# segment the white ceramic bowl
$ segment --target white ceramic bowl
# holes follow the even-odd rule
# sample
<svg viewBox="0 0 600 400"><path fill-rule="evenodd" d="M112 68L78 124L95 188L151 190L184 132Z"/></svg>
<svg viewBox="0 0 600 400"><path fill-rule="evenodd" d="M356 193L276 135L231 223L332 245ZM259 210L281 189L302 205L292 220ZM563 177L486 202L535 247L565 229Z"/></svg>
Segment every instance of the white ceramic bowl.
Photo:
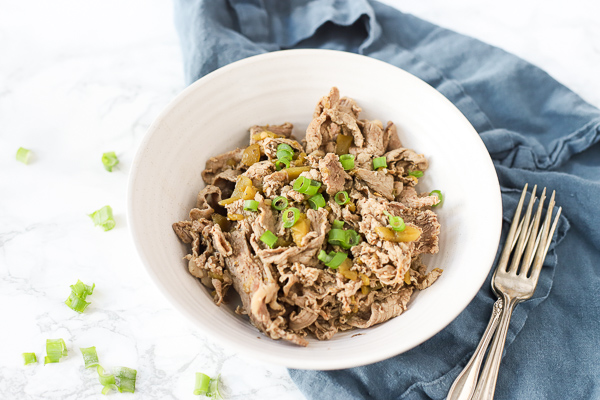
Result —
<svg viewBox="0 0 600 400"><path fill-rule="evenodd" d="M135 246L149 274L157 286L173 305L205 332L224 345L257 359L301 369L340 369L373 363L407 351L428 339L448 325L471 301L483 283L495 257L501 229L501 200L498 180L490 158L479 136L464 116L439 92L407 72L375 59L343 52L320 50L294 50L264 54L233 63L206 76L185 89L163 112L149 129L140 146L132 166L128 194L128 221ZM425 259L429 266L443 268L444 274L433 286L417 294L404 314L387 322L365 330L354 330L336 334L332 340L322 342L311 337L309 346L305 348L268 338L249 323L246 317L235 314L232 306L215 306L208 292L187 270L187 263L181 259L189 251L178 239L171 229L172 222L187 219L198 192L204 186L200 174L208 158L248 143L247 128L255 124L294 123L296 136L303 137L316 103L333 86L338 86L342 96L354 98L363 110L361 118L395 121L404 146L425 154L431 166L417 188L423 191L439 189L446 195L444 205L436 209L442 228L439 253Z"/></svg>

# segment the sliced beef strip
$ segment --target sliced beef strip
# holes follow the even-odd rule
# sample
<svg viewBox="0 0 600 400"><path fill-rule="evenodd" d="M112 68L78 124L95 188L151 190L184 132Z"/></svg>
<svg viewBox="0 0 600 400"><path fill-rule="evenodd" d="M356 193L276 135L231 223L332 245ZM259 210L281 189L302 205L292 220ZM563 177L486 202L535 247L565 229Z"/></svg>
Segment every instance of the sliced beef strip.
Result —
<svg viewBox="0 0 600 400"><path fill-rule="evenodd" d="M282 170L283 171L277 171L269 175L265 176L263 183L263 191L266 197L272 199L275 197L279 196L283 187L288 184L289 180L288 175L286 171Z"/></svg>
<svg viewBox="0 0 600 400"><path fill-rule="evenodd" d="M217 175L222 172L228 169L234 169L241 168L241 160L244 149L237 148L237 149L228 152L215 157L211 157L206 163L205 168L201 174L203 179L207 185L212 185Z"/></svg>
<svg viewBox="0 0 600 400"><path fill-rule="evenodd" d="M418 195L415 189L411 187L405 187L398 197L399 202L410 208L417 208L430 207L435 205L439 203L439 198L434 195L422 194L424 195Z"/></svg>
<svg viewBox="0 0 600 400"><path fill-rule="evenodd" d="M337 192L345 190L352 182L352 178L346 173L341 164L338 156L332 153L329 153L319 161L319 170L322 177L322 181L326 186L326 192L331 195L335 195Z"/></svg>
<svg viewBox="0 0 600 400"><path fill-rule="evenodd" d="M399 315L406 310L408 301L409 301L413 291L412 287L408 286L400 289L399 293L394 293L378 302L373 303L368 318L362 318L358 315L352 316L347 320L347 324L356 328L367 328L386 321Z"/></svg>
<svg viewBox="0 0 600 400"><path fill-rule="evenodd" d="M384 131L384 143L387 152L391 152L391 151L402 147L402 144L399 138L395 124L393 122L389 121Z"/></svg>
<svg viewBox="0 0 600 400"><path fill-rule="evenodd" d="M405 223L418 227L421 231L421 235L415 243L414 255L425 253L434 254L439 251L439 235L441 231L441 227L436 214L430 210L423 210L407 208L400 203L391 202L389 206L390 212L403 218Z"/></svg>
<svg viewBox="0 0 600 400"><path fill-rule="evenodd" d="M271 160L277 160L277 149L280 144L287 144L293 148L296 153L304 152L304 148L302 146L298 141L290 139L284 138L265 138L261 143L265 155Z"/></svg>
<svg viewBox="0 0 600 400"><path fill-rule="evenodd" d="M386 152L386 147L384 143L384 133L381 122L377 120L370 121L366 120L362 120L362 134L364 137L364 143L361 147L355 142L355 146L350 147L350 153L356 155L363 153L376 157L382 156Z"/></svg>
<svg viewBox="0 0 600 400"><path fill-rule="evenodd" d="M428 162L423 154L417 154L414 150L403 148L398 148L385 154L388 168L392 174L401 175L406 172L418 170L425 172L428 168Z"/></svg>
<svg viewBox="0 0 600 400"><path fill-rule="evenodd" d="M173 224L172 227L174 231L178 237L182 242L187 244L191 244L195 237L191 230L192 225L191 221L181 221Z"/></svg>
<svg viewBox="0 0 600 400"><path fill-rule="evenodd" d="M279 287L275 282L264 281L263 269L260 264L251 253L248 244L248 230L237 230L231 233L231 239L232 255L226 258L227 267L232 275L234 289L239 293L244 307L253 325L274 339L282 338L305 347L309 343L302 337L295 333L287 331L281 327L281 321L272 321L267 305L276 298Z"/></svg>
<svg viewBox="0 0 600 400"><path fill-rule="evenodd" d="M218 186L208 185L198 193L196 207L191 210L189 214L191 221L197 220L201 218L209 218L215 212L215 208L221 206L218 206L218 202L222 200L221 197L221 190Z"/></svg>
<svg viewBox="0 0 600 400"><path fill-rule="evenodd" d="M270 161L261 161L255 163L248 168L242 175L247 177L251 179L255 187L262 187L264 178L268 175L272 174L275 170L274 164Z"/></svg>
<svg viewBox="0 0 600 400"><path fill-rule="evenodd" d="M250 137L250 144L259 143L261 142L253 139L254 135L259 134L265 131L269 131L286 138L292 138L293 126L291 123L287 122L280 125L269 125L261 126L257 125L253 126L249 129Z"/></svg>
<svg viewBox="0 0 600 400"><path fill-rule="evenodd" d="M384 171L371 171L360 168L355 169L356 177L360 179L364 182L375 192L389 200L394 200L394 179L392 175L388 174Z"/></svg>

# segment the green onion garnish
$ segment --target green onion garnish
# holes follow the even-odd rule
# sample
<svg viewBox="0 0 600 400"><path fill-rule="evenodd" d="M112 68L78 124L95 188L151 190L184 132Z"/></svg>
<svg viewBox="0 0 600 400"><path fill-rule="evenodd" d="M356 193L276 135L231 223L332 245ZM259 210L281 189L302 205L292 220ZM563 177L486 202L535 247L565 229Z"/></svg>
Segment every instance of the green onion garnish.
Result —
<svg viewBox="0 0 600 400"><path fill-rule="evenodd" d="M135 387L137 372L135 369L124 367L117 367L115 370L115 376L118 381L117 385L119 392L128 392L135 393Z"/></svg>
<svg viewBox="0 0 600 400"><path fill-rule="evenodd" d="M436 190L432 190L434 191L430 192L430 196L434 195L438 197L439 198L439 202L432 207L434 207L438 206L442 204L444 200L444 198L441 192L442 191Z"/></svg>
<svg viewBox="0 0 600 400"><path fill-rule="evenodd" d="M350 154L344 154L339 157L339 159L341 163L344 170L349 170L353 169L355 165L354 162L355 156Z"/></svg>
<svg viewBox="0 0 600 400"><path fill-rule="evenodd" d="M277 236L267 229L260 238L260 240L271 248L274 248L274 246L277 241Z"/></svg>
<svg viewBox="0 0 600 400"><path fill-rule="evenodd" d="M276 153L277 159L281 160L282 159L286 158L288 159L292 159L294 154L293 151L282 150L278 150Z"/></svg>
<svg viewBox="0 0 600 400"><path fill-rule="evenodd" d="M349 202L350 200L348 193L345 191L339 191L341 192L337 192L334 197L335 202L340 205L343 205Z"/></svg>
<svg viewBox="0 0 600 400"><path fill-rule="evenodd" d="M29 161L31 156L31 151L22 147L20 147L17 151L16 156L16 160L25 164L28 164Z"/></svg>
<svg viewBox="0 0 600 400"><path fill-rule="evenodd" d="M86 301L87 296L92 294L95 287L95 283L91 286L83 284L79 279L76 284L70 286L71 288L71 294L65 302L65 304L75 311L81 313L85 310L90 303Z"/></svg>
<svg viewBox="0 0 600 400"><path fill-rule="evenodd" d="M321 186L321 182L304 177L301 176L297 178L293 185L293 189L301 193L311 196L315 195L318 191Z"/></svg>
<svg viewBox="0 0 600 400"><path fill-rule="evenodd" d="M345 249L349 249L354 246L358 245L361 241L361 236L354 230L346 230L345 233L346 233L346 237L345 241L341 243L341 247Z"/></svg>
<svg viewBox="0 0 600 400"><path fill-rule="evenodd" d="M285 151L292 154L294 153L294 149L288 144L284 143L278 144L277 151Z"/></svg>
<svg viewBox="0 0 600 400"><path fill-rule="evenodd" d="M291 158L287 157L283 157L285 158L281 158L275 161L276 170L279 171L282 169L291 167L290 166L291 160Z"/></svg>
<svg viewBox="0 0 600 400"><path fill-rule="evenodd" d="M379 168L383 168L387 167L386 157L378 157L373 159L373 166L374 170L377 170Z"/></svg>
<svg viewBox="0 0 600 400"><path fill-rule="evenodd" d="M85 368L95 367L99 366L98 356L97 355L96 349L94 346L87 348L80 348L84 360Z"/></svg>
<svg viewBox="0 0 600 400"><path fill-rule="evenodd" d="M322 207L326 207L326 202L322 194L316 194L308 199L309 206L313 209L316 210Z"/></svg>
<svg viewBox="0 0 600 400"><path fill-rule="evenodd" d="M46 344L46 351L47 355L45 357L44 364L55 363L59 362L60 358L68 355L66 345L63 339L47 339Z"/></svg>
<svg viewBox="0 0 600 400"><path fill-rule="evenodd" d="M393 216L393 215L386 211L384 211L384 214L389 217L388 218L389 223L391 227L394 231L404 231L406 227L404 222L402 218L397 216Z"/></svg>
<svg viewBox="0 0 600 400"><path fill-rule="evenodd" d="M112 172L113 167L115 167L119 162L119 161L114 151L112 152L103 153L102 158L102 162L104 166L104 167L107 171Z"/></svg>
<svg viewBox="0 0 600 400"><path fill-rule="evenodd" d="M22 353L22 354L24 361L24 365L32 364L33 363L37 363L37 358L35 354L36 353Z"/></svg>
<svg viewBox="0 0 600 400"><path fill-rule="evenodd" d="M105 371L104 368L98 365L97 370L99 377L99 382L103 385L102 394L105 395L111 390L118 390L115 377L113 374L104 374Z"/></svg>
<svg viewBox="0 0 600 400"><path fill-rule="evenodd" d="M244 201L243 210L256 212L258 209L259 202L254 200L246 200Z"/></svg>
<svg viewBox="0 0 600 400"><path fill-rule="evenodd" d="M423 176L423 172L419 170L414 170L416 171L411 171L407 174L410 176L413 176L417 178L419 178Z"/></svg>
<svg viewBox="0 0 600 400"><path fill-rule="evenodd" d="M332 225L332 228L335 229L342 229L344 225L344 223L343 221L335 220L334 221Z"/></svg>
<svg viewBox="0 0 600 400"><path fill-rule="evenodd" d="M282 225L286 228L290 228L295 225L295 224L298 220L300 215L300 211L299 209L294 207L290 207L283 212L283 218L284 224Z"/></svg>
<svg viewBox="0 0 600 400"><path fill-rule="evenodd" d="M327 266L332 269L337 269L347 257L347 254L343 252L333 252L333 251L328 254L323 250L321 250L317 258Z"/></svg>
<svg viewBox="0 0 600 400"><path fill-rule="evenodd" d="M276 196L272 201L271 206L275 209L279 211L284 210L288 205L288 199L282 196Z"/></svg>
<svg viewBox="0 0 600 400"><path fill-rule="evenodd" d="M337 269L347 257L347 254L343 252L335 252L333 256L330 261L326 264L329 268L333 269Z"/></svg>
<svg viewBox="0 0 600 400"><path fill-rule="evenodd" d="M207 397L214 398L218 400L222 400L223 399L219 389L219 385L220 375L215 378L216 379L211 379L210 382L208 391L206 395Z"/></svg>
<svg viewBox="0 0 600 400"><path fill-rule="evenodd" d="M341 229L332 229L329 231L328 238L328 243L334 245L341 246L342 243L346 241L346 231L345 231Z"/></svg>
<svg viewBox="0 0 600 400"><path fill-rule="evenodd" d="M196 376L195 387L193 393L195 395L206 395L209 389L209 386L211 378L207 375L203 373L198 373L197 371Z"/></svg>
<svg viewBox="0 0 600 400"><path fill-rule="evenodd" d="M95 226L100 226L105 230L103 231L108 231L114 228L115 222L113 216L112 208L107 205L89 215L89 216L93 221Z"/></svg>

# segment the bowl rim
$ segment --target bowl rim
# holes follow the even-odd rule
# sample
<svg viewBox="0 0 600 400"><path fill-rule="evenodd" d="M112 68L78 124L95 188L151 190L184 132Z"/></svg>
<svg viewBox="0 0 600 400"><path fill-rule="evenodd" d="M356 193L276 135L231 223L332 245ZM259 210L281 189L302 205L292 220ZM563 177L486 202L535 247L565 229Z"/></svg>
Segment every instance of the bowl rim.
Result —
<svg viewBox="0 0 600 400"><path fill-rule="evenodd" d="M258 360L292 368L315 370L331 370L356 367L370 364L396 356L420 345L444 329L463 312L480 290L493 266L501 235L503 210L499 180L491 157L479 135L468 120L456 106L432 86L414 75L392 64L371 57L343 51L318 49L293 49L265 53L245 58L222 67L195 81L174 97L155 119L147 130L139 144L130 168L127 191L127 222L131 239L147 274L154 285L175 310L185 316L187 320L200 328L202 332L216 342L241 354ZM179 301L162 285L159 276L149 267L150 261L143 252L141 236L133 219L133 194L136 183L137 172L146 147L151 140L158 127L169 113L206 82L215 79L228 72L254 63L290 56L307 57L329 56L342 57L370 62L398 73L405 74L418 81L423 90L432 91L465 123L465 128L471 130L476 139L472 145L477 146L487 162L479 167L486 170L489 175L496 178L487 183L490 191L496 193L495 197L486 199L490 206L490 213L496 214L492 219L496 225L490 232L493 236L483 253L484 265L490 265L487 269L481 268L478 276L471 276L478 284L476 290L452 313L447 313L439 327L414 341L412 347L399 351L385 352L365 352L353 359L340 362L335 359L324 360L286 359L257 349L247 348L241 343L217 334L200 322L195 314L185 307L180 307Z"/></svg>

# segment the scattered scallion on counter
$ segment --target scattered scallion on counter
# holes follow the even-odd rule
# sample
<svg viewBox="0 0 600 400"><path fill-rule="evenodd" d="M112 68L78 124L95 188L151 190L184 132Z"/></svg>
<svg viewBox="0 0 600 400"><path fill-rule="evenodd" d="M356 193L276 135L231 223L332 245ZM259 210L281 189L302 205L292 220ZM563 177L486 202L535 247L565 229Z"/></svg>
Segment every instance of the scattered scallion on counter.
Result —
<svg viewBox="0 0 600 400"><path fill-rule="evenodd" d="M95 283L90 286L85 284L79 280L78 280L76 284L70 286L71 288L71 293L68 298L65 302L65 304L78 313L82 313L88 307L90 303L86 301L88 295L92 294L95 287Z"/></svg>
<svg viewBox="0 0 600 400"><path fill-rule="evenodd" d="M85 365L85 368L98 367L99 365L98 357L97 354L96 349L93 345L92 347L86 348L80 348L84 361Z"/></svg>
<svg viewBox="0 0 600 400"><path fill-rule="evenodd" d="M211 378L207 375L206 374L197 372L196 375L195 385L193 393L195 395L206 395L208 391Z"/></svg>
<svg viewBox="0 0 600 400"><path fill-rule="evenodd" d="M137 370L126 367L116 367L115 370L115 376L117 380L117 385L119 392L128 392L135 393L135 386L137 374Z"/></svg>
<svg viewBox="0 0 600 400"><path fill-rule="evenodd" d="M29 164L28 163L32 154L30 150L20 147L17 151L16 156L16 160L25 164Z"/></svg>
<svg viewBox="0 0 600 400"><path fill-rule="evenodd" d="M277 241L277 236L267 229L260 238L261 241L271 248L274 248L274 246Z"/></svg>
<svg viewBox="0 0 600 400"><path fill-rule="evenodd" d="M68 354L67 350L66 345L63 339L47 339L46 344L46 351L47 355L46 355L44 360L44 364L53 363L58 363L63 356L67 356Z"/></svg>
<svg viewBox="0 0 600 400"><path fill-rule="evenodd" d="M118 390L118 386L116 384L116 380L114 374L104 374L105 370L102 366L98 365L97 368L97 372L99 376L99 382L104 386L101 392L104 396L111 390Z"/></svg>
<svg viewBox="0 0 600 400"><path fill-rule="evenodd" d="M112 172L114 166L115 167L119 162L119 161L114 151L113 152L109 152L103 153L102 158L102 162L104 166L104 167L108 172Z"/></svg>
<svg viewBox="0 0 600 400"><path fill-rule="evenodd" d="M436 196L439 198L439 202L432 207L434 207L438 206L442 204L444 200L444 196L442 194L440 190L432 190L434 191L430 192L430 196Z"/></svg>
<svg viewBox="0 0 600 400"><path fill-rule="evenodd" d="M22 353L22 354L24 361L24 365L33 364L33 363L37 363L37 358L35 354L36 353Z"/></svg>
<svg viewBox="0 0 600 400"><path fill-rule="evenodd" d="M113 216L112 208L107 205L95 211L88 216L93 220L95 226L103 227L104 231L108 231L114 228L115 222Z"/></svg>

